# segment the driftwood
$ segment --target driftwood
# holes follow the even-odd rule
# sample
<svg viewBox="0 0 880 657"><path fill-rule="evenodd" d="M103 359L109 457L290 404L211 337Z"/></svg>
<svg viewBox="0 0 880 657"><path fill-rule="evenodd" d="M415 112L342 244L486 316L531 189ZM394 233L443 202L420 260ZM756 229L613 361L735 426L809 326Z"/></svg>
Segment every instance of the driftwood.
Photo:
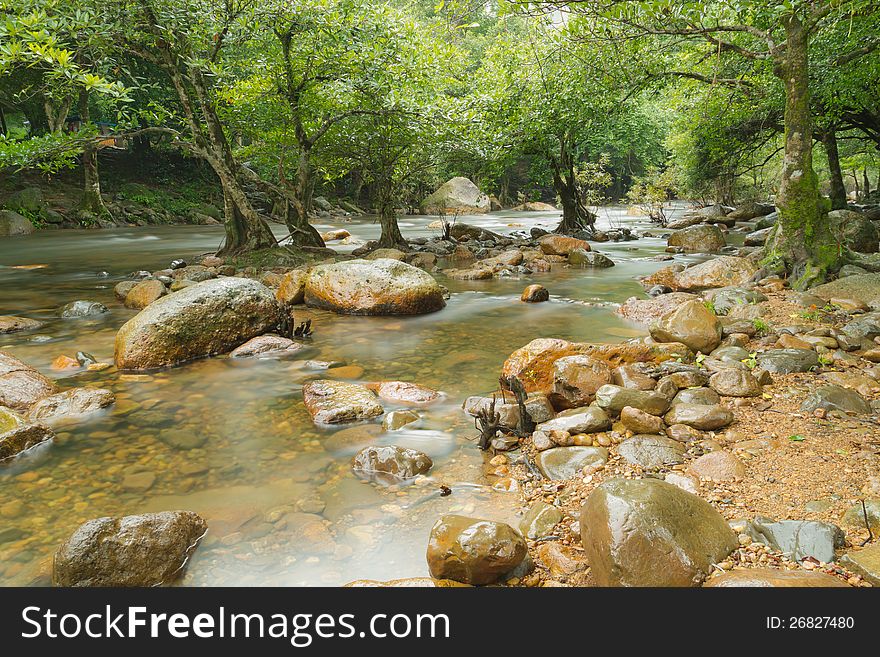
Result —
<svg viewBox="0 0 880 657"><path fill-rule="evenodd" d="M311 319L301 322L297 327L293 314L288 308L283 308L282 317L277 327L277 331L280 336L290 339L297 338L304 338L311 337L312 333L311 325L312 321Z"/></svg>
<svg viewBox="0 0 880 657"><path fill-rule="evenodd" d="M515 431L517 436L522 438L532 434L536 425L527 411L526 406L527 394L521 381L517 378L513 376L506 377L502 376L499 380L502 393L502 399L504 399L504 392L509 391L514 397L519 408L519 417Z"/></svg>
<svg viewBox="0 0 880 657"><path fill-rule="evenodd" d="M500 422L500 416L495 410L496 400L494 394L492 400L488 407L481 408L475 418L475 427L480 431L479 442L479 448L484 451L488 449L499 428Z"/></svg>

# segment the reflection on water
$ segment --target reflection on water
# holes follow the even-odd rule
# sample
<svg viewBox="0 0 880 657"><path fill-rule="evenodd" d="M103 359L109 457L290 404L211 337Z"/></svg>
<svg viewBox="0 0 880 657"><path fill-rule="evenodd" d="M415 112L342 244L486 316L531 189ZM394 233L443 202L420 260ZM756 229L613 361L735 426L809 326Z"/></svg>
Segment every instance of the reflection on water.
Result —
<svg viewBox="0 0 880 657"><path fill-rule="evenodd" d="M647 240L595 245L618 263L607 270L557 269L518 280L444 281L453 295L440 313L414 318L343 317L304 309L316 329L311 348L293 360L232 361L222 356L147 375L125 375L112 370L79 374L60 380L61 387L91 385L112 388L119 401L105 413L58 426L55 443L0 471L0 584L48 583L52 553L79 523L91 518L170 509L190 509L206 517L211 531L194 557L184 583L196 585L335 585L358 578L383 579L427 575L424 553L428 531L439 514L453 512L515 522L518 497L487 472L471 421L459 409L464 396L494 390L504 357L536 336L612 342L643 334L614 315L614 304L642 291L634 278L661 265L643 258L663 252L662 240ZM46 326L34 333L0 336L0 346L52 376L49 364L57 355L84 351L111 362L115 330L134 313L115 301L112 286L134 269L159 269L173 258L213 251L222 239L221 229L206 227L161 227L99 231L50 232L0 241L0 314L19 314L43 320ZM377 422L329 430L314 427L300 399L302 382L317 375L364 382L389 378L413 381L444 391L442 401L417 411L424 417L417 428L388 435ZM425 451L436 463L429 476L407 486L383 487L358 480L350 471L350 455L366 444L396 444ZM462 219L500 232L552 226L559 220L551 213L507 213ZM96 320L59 320L56 308L77 298L101 301L112 311ZM529 282L541 282L552 294L549 304L522 304L517 297ZM377 237L380 228L368 218L330 227L345 227L360 241ZM404 217L401 223L408 236L430 236L429 217ZM621 211L610 211L599 223L632 223ZM335 361L343 364L318 373L305 360ZM452 487L452 495L440 496L440 483ZM12 268L43 263L43 268Z"/></svg>

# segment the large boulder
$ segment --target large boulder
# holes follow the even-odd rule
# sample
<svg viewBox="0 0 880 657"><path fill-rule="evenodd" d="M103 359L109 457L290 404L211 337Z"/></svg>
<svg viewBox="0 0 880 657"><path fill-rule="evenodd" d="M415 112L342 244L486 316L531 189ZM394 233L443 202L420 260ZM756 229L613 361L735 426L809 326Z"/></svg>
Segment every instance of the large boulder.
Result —
<svg viewBox="0 0 880 657"><path fill-rule="evenodd" d="M722 336L722 325L717 316L709 310L703 302L696 300L692 300L684 303L661 317L650 329L651 337L660 342L679 342L684 344L693 351L707 354L713 350L720 344Z"/></svg>
<svg viewBox="0 0 880 657"><path fill-rule="evenodd" d="M610 344L577 343L555 338L537 338L512 353L505 362L502 369L503 376L514 376L522 383L527 391L532 392L539 391L548 394L552 392L554 376L554 363L561 357L583 354L604 362L613 367L629 363L663 361L675 358L692 358L684 344L646 344L642 342L631 342Z"/></svg>
<svg viewBox="0 0 880 657"><path fill-rule="evenodd" d="M33 233L35 229L32 223L25 217L18 213L11 210L4 210L0 209L0 237L18 236Z"/></svg>
<svg viewBox="0 0 880 657"><path fill-rule="evenodd" d="M599 586L699 586L710 572L713 564L722 561L738 546L737 537L722 516L710 504L672 484L655 479L629 480L613 479L595 488L582 507L580 523L582 542L594 579Z"/></svg>
<svg viewBox="0 0 880 657"><path fill-rule="evenodd" d="M124 370L137 370L164 367L203 357L226 352L252 338L275 328L280 319L279 307L271 290L260 283L249 279L224 277L197 283L155 301L123 325L117 333L115 344L115 361L118 368Z"/></svg>
<svg viewBox="0 0 880 657"><path fill-rule="evenodd" d="M683 250L687 253L712 253L720 251L726 244L723 232L715 225L695 225L675 232L667 239L667 246Z"/></svg>
<svg viewBox="0 0 880 657"><path fill-rule="evenodd" d="M0 351L0 406L4 406L21 411L26 411L34 404L41 399L57 392L57 388L53 382L33 368L6 352Z"/></svg>
<svg viewBox="0 0 880 657"><path fill-rule="evenodd" d="M644 324L649 325L658 320L664 315L679 307L686 302L700 299L695 295L683 292L673 292L648 299L630 298L618 308L617 312L627 319Z"/></svg>
<svg viewBox="0 0 880 657"><path fill-rule="evenodd" d="M11 458L33 447L54 437L53 432L48 428L39 424L30 424L22 417L9 409L0 406L0 462Z"/></svg>
<svg viewBox="0 0 880 657"><path fill-rule="evenodd" d="M364 315L413 315L433 312L442 309L445 305L443 289L430 274L409 264L391 259L380 259L372 261L357 260L321 265L311 268L306 284L304 297L307 305L333 311L341 314Z"/></svg>
<svg viewBox="0 0 880 657"><path fill-rule="evenodd" d="M806 372L819 365L818 353L811 349L789 348L791 349L773 349L757 355L757 364L763 369L770 372L785 373Z"/></svg>
<svg viewBox="0 0 880 657"><path fill-rule="evenodd" d="M445 515L438 520L431 530L426 555L431 575L438 579L448 579L474 585L493 583L518 566L527 555L527 547L524 539L516 530L504 523L476 519L458 515Z"/></svg>
<svg viewBox="0 0 880 657"><path fill-rule="evenodd" d="M752 261L745 258L730 256L720 256L711 260L693 266L674 274L670 287L679 291L696 291L719 287L740 286L748 283L757 271L757 267Z"/></svg>
<svg viewBox="0 0 880 657"><path fill-rule="evenodd" d="M747 221L768 215L774 212L775 208L773 204L748 201L736 207L726 217L738 221Z"/></svg>
<svg viewBox="0 0 880 657"><path fill-rule="evenodd" d="M576 355L560 358L553 363L553 382L550 398L551 403L558 409L569 409L588 405L594 399L596 391L602 386L611 382L612 370L607 364L600 360L584 355Z"/></svg>
<svg viewBox="0 0 880 657"><path fill-rule="evenodd" d="M421 207L423 212L427 214L481 214L490 211L490 199L470 179L463 177L454 177L442 185L424 200Z"/></svg>
<svg viewBox="0 0 880 657"><path fill-rule="evenodd" d="M828 301L832 299L848 299L861 302L873 309L880 309L880 273L863 273L844 277L809 289L808 293L821 299Z"/></svg>
<svg viewBox="0 0 880 657"><path fill-rule="evenodd" d="M540 451L535 460L536 465L544 477L551 480L563 480L571 478L581 473L585 467L594 468L604 465L609 457L606 448L587 446L563 446Z"/></svg>
<svg viewBox="0 0 880 657"><path fill-rule="evenodd" d="M589 252L591 249L590 245L587 241L572 237L556 234L549 234L539 238L538 243L542 252L547 255L569 256L574 250L581 250Z"/></svg>
<svg viewBox="0 0 880 657"><path fill-rule="evenodd" d="M838 236L845 246L854 251L864 253L876 253L880 247L880 232L875 224L863 213L845 209L829 211L827 219L834 234Z"/></svg>
<svg viewBox="0 0 880 657"><path fill-rule="evenodd" d="M303 385L304 403L314 422L319 425L347 423L376 417L382 414L384 410L376 395L364 386L348 382L329 380L312 380Z"/></svg>
<svg viewBox="0 0 880 657"><path fill-rule="evenodd" d="M168 511L118 518L105 517L89 521L80 526L61 546L55 555L53 569L53 583L58 586L119 587L152 587L172 584L180 578L190 557L207 531L207 524L199 515L188 511Z"/></svg>
<svg viewBox="0 0 880 657"><path fill-rule="evenodd" d="M63 417L84 415L95 412L110 405L115 402L115 396L111 391L106 389L82 387L68 390L46 397L35 404L31 409L29 415L30 419L35 421L44 420L50 420Z"/></svg>

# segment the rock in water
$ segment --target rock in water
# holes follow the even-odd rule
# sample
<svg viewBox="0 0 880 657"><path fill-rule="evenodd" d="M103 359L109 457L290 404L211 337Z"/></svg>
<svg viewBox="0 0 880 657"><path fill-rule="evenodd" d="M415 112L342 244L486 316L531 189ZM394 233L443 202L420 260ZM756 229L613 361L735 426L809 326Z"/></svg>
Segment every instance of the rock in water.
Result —
<svg viewBox="0 0 880 657"><path fill-rule="evenodd" d="M0 334L39 329L44 324L36 320L22 317L6 315L0 315Z"/></svg>
<svg viewBox="0 0 880 657"><path fill-rule="evenodd" d="M425 454L416 450L392 445L372 446L363 449L353 459L352 467L356 475L362 478L392 484L402 480L411 479L420 474L427 472L433 465L433 461Z"/></svg>
<svg viewBox="0 0 880 657"><path fill-rule="evenodd" d="M374 394L364 386L347 382L328 380L313 380L303 385L303 394L306 407L316 424L337 424L367 419L381 415L385 410Z"/></svg>
<svg viewBox="0 0 880 657"><path fill-rule="evenodd" d="M62 307L60 313L60 317L68 319L74 319L98 316L109 312L108 308L99 302L84 300L78 300L69 303Z"/></svg>
<svg viewBox="0 0 880 657"><path fill-rule="evenodd" d="M527 555L527 546L522 536L508 524L454 515L445 515L438 520L431 530L426 556L431 575L438 579L449 579L469 584L478 585L493 583L518 566Z"/></svg>
<svg viewBox="0 0 880 657"><path fill-rule="evenodd" d="M631 480L615 479L606 482L594 489L582 508L580 524L583 546L595 580L599 586L699 586L710 572L713 563L719 563L738 546L737 537L722 516L704 500L669 483L655 479Z"/></svg>
<svg viewBox="0 0 880 657"><path fill-rule="evenodd" d="M538 284L534 284L526 287L521 295L521 301L531 303L537 303L547 301L549 300L549 291L543 286Z"/></svg>
<svg viewBox="0 0 880 657"><path fill-rule="evenodd" d="M33 368L6 352L0 351L0 406L4 406L21 411L26 411L34 404L41 399L56 392L57 388L53 382Z"/></svg>
<svg viewBox="0 0 880 657"><path fill-rule="evenodd" d="M188 560L207 531L207 524L199 515L188 511L168 511L118 518L105 517L89 521L80 526L61 546L55 554L53 572L53 583L58 586L119 587L147 587L173 584L182 574Z"/></svg>
<svg viewBox="0 0 880 657"><path fill-rule="evenodd" d="M442 288L430 274L414 266L391 259L354 260L317 266L311 269L306 283L304 299L307 305L332 311L342 314L365 315L410 315L428 313L442 309L445 305Z"/></svg>
<svg viewBox="0 0 880 657"><path fill-rule="evenodd" d="M76 388L52 395L41 400L31 408L29 416L31 420L48 420L67 416L88 414L109 406L115 402L115 396L110 390L94 388Z"/></svg>
<svg viewBox="0 0 880 657"><path fill-rule="evenodd" d="M11 458L41 443L54 438L54 433L48 428L39 424L29 424L20 416L11 410L0 407L0 462Z"/></svg>
<svg viewBox="0 0 880 657"><path fill-rule="evenodd" d="M716 225L695 225L675 232L669 237L667 242L668 246L680 248L686 253L712 253L720 251L726 244L723 232Z"/></svg>
<svg viewBox="0 0 880 657"><path fill-rule="evenodd" d="M679 342L684 344L694 351L700 351L707 355L720 344L722 336L722 326L720 321L701 301L693 300L684 303L661 317L650 329L651 337L660 342Z"/></svg>
<svg viewBox="0 0 880 657"><path fill-rule="evenodd" d="M124 371L164 367L215 354L224 353L250 339L275 328L280 318L279 307L271 290L256 281L242 278L219 278L192 285L155 301L123 325L117 333L115 347L116 366Z"/></svg>
<svg viewBox="0 0 880 657"><path fill-rule="evenodd" d="M422 202L422 211L427 214L459 214L463 212L471 214L480 214L488 212L491 204L489 197L480 190L472 181L467 178L458 176L451 179L442 185Z"/></svg>
<svg viewBox="0 0 880 657"><path fill-rule="evenodd" d="M148 279L137 283L128 291L125 297L124 304L126 307L139 310L146 307L167 293L164 283L157 279Z"/></svg>
<svg viewBox="0 0 880 657"><path fill-rule="evenodd" d="M18 213L11 210L4 210L0 209L0 237L14 236L32 234L35 229L32 223L25 217Z"/></svg>
<svg viewBox="0 0 880 657"><path fill-rule="evenodd" d="M295 342L293 340L272 334L265 334L251 339L236 348L229 354L230 358L242 358L263 357L268 358L294 354L306 348L303 344Z"/></svg>

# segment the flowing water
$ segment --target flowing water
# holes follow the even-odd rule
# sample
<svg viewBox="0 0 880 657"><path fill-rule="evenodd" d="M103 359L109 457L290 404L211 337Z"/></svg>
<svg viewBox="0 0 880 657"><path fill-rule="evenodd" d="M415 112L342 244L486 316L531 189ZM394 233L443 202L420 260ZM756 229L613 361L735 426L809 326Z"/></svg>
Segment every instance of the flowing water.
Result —
<svg viewBox="0 0 880 657"><path fill-rule="evenodd" d="M57 440L0 469L0 583L7 585L49 584L54 549L82 522L95 517L177 509L195 510L208 520L210 531L190 563L184 585L338 585L357 578L384 579L426 575L425 548L430 527L440 514L454 512L516 523L518 496L504 477L489 473L488 457L476 448L474 424L459 408L465 396L494 391L503 361L510 352L537 337L558 337L581 341L616 342L645 333L614 314L615 304L643 292L635 278L663 265L648 258L663 252L665 244L660 238L594 245L617 263L614 268L593 270L560 268L517 279L443 281L452 293L445 310L421 317L352 317L305 309L296 319L313 318L314 337L301 360L232 360L219 356L151 374L127 375L113 369L69 375L49 369L55 356L83 351L112 363L114 331L134 313L114 299L113 285L134 270L165 268L172 259L215 250L222 238L221 228L175 226L91 231L49 231L0 241L0 314L24 315L46 322L40 331L0 336L0 347L57 379L61 388L87 385L113 389L118 401L105 412L55 426ZM443 391L443 401L419 410L423 420L414 429L385 434L379 422L332 429L315 428L302 404L301 385L316 375L361 382L389 379L412 381ZM364 444L406 445L428 453L436 464L428 476L409 486L385 487L360 481L350 471L350 456ZM553 213L507 213L461 219L500 232L552 226L559 220ZM111 310L98 319L60 320L57 308L74 299L99 300ZM552 293L549 303L523 304L518 299L524 285L541 282ZM378 236L378 226L367 218L318 228L344 227L363 240ZM406 236L429 236L432 217L403 217L400 227ZM643 222L618 209L603 210L599 227ZM321 373L308 368L305 359L340 363ZM439 495L440 484L451 487L451 495Z"/></svg>

